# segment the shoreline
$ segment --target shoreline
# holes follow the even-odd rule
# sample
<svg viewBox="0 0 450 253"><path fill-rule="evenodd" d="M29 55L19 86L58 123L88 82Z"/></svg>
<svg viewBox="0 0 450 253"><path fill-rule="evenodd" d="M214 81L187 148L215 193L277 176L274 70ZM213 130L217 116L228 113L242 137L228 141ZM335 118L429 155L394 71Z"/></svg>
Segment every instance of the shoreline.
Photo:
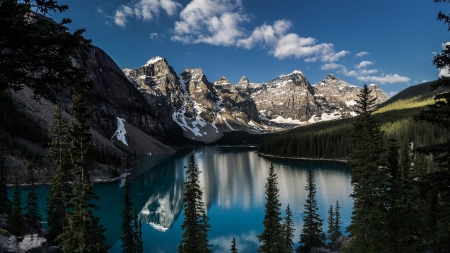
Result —
<svg viewBox="0 0 450 253"><path fill-rule="evenodd" d="M348 160L340 159L332 159L316 158L312 158L294 157L287 157L271 155L257 152L255 153L259 155L260 156L267 157L278 158L287 159L296 160L300 160L323 161L333 161L345 163L348 163Z"/></svg>
<svg viewBox="0 0 450 253"><path fill-rule="evenodd" d="M123 173L119 176L114 178L109 179L99 178L91 180L91 182L95 184L106 183L116 182L126 178L127 175L131 175L131 172L125 172L127 173ZM50 182L45 182L47 183L35 183L34 186L49 186L50 184ZM27 183L23 183L18 185L22 187L29 186L31 185ZM13 187L16 185L14 184L8 184L5 186L9 187Z"/></svg>

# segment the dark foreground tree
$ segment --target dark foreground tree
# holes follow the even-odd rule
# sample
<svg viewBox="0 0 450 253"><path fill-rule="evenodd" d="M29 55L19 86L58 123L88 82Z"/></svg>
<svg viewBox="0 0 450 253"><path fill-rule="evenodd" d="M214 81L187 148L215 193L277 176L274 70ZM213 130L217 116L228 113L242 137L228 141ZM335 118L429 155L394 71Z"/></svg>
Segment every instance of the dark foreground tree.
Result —
<svg viewBox="0 0 450 253"><path fill-rule="evenodd" d="M140 220L139 219L136 208L134 210L133 233L133 248L135 253L142 253L143 251L142 231L142 224Z"/></svg>
<svg viewBox="0 0 450 253"><path fill-rule="evenodd" d="M238 253L238 251L236 247L236 242L234 236L232 240L231 253Z"/></svg>
<svg viewBox="0 0 450 253"><path fill-rule="evenodd" d="M379 201L383 208L380 218L383 222L379 223L380 239L383 243L384 252L394 253L395 252L414 252L421 251L416 249L414 245L417 238L417 231L422 229L417 222L419 216L417 211L417 205L412 194L415 191L409 187L409 183L410 177L408 172L409 168L404 164L402 169L399 162L400 156L399 147L395 139L388 139L387 161L386 165L379 169L385 174L385 180L381 183L382 187L379 196Z"/></svg>
<svg viewBox="0 0 450 253"><path fill-rule="evenodd" d="M27 166L27 182L29 185L29 192L27 196L25 209L25 215L24 215L31 224L36 227L41 227L42 216L41 216L38 203L38 196L36 192L34 187L35 183L34 173L34 169L32 165Z"/></svg>
<svg viewBox="0 0 450 253"><path fill-rule="evenodd" d="M72 161L74 167L73 172L75 182L72 185L72 194L69 202L69 206L71 210L66 213L67 221L67 227L61 235L57 239L60 243L61 249L65 252L78 252L82 253L93 252L107 252L108 248L104 242L106 239L104 235L105 230L99 222L99 217L94 216L94 210L98 208L93 201L98 199L93 190L93 184L90 180L88 170L91 165L90 149L91 141L91 136L87 122L89 115L88 108L82 95L76 92L73 96L73 102L71 110L74 118L70 132L70 136L71 146L69 150L71 155Z"/></svg>
<svg viewBox="0 0 450 253"><path fill-rule="evenodd" d="M184 194L183 201L185 218L181 227L184 231L178 249L178 253L183 253L200 252L198 253L212 252L207 236L210 226L208 223L208 218L206 214L205 206L202 200L202 195L203 193L200 187L199 175L201 172L195 162L194 154L191 154L189 160L186 173L186 181L184 185Z"/></svg>
<svg viewBox="0 0 450 253"><path fill-rule="evenodd" d="M64 18L59 24L47 17L50 12L62 12L68 9L67 5L60 5L54 0L1 0L0 5L0 53L0 91L11 88L16 91L26 86L33 90L33 97L38 99L41 95L52 96L54 92L73 85L78 80L84 79L86 75L85 70L79 68L78 64L73 64L75 59L83 58L90 46L90 40L84 39L82 35L85 30L77 30L73 34L69 33L67 25L72 21Z"/></svg>
<svg viewBox="0 0 450 253"><path fill-rule="evenodd" d="M340 210L339 212L340 208L338 201L336 201L336 205L334 215L334 221L332 233L332 241L336 240L342 234L340 230L341 230L341 224L342 224L340 220L341 219Z"/></svg>
<svg viewBox="0 0 450 253"><path fill-rule="evenodd" d="M372 96L372 92L366 84L359 92L356 107L356 111L358 115L353 125L353 129L351 135L351 153L349 157L349 161L352 166L353 170L351 183L353 187L353 192L351 195L354 201L351 223L347 228L353 238L347 249L348 252L380 252L380 244L375 233L381 233L378 228L379 222L380 206L377 199L375 199L379 192L379 184L382 180L381 175L378 169L381 163L381 158L384 151L382 139L383 135L381 128L380 121L372 115L374 104L376 98Z"/></svg>
<svg viewBox="0 0 450 253"><path fill-rule="evenodd" d="M325 245L326 236L322 229L323 225L323 221L320 217L318 213L317 201L315 200L316 188L314 177L311 170L309 168L307 178L307 184L305 189L308 193L307 199L305 205L305 215L303 219L304 222L302 232L300 236L299 246L296 251L298 253L309 253L312 247L320 247Z"/></svg>
<svg viewBox="0 0 450 253"><path fill-rule="evenodd" d="M258 237L260 243L259 247L257 251L265 253L272 253L289 252L285 242L285 236L283 227L280 206L281 208L281 203L279 201L279 191L278 187L277 176L274 170L273 164L271 164L269 168L269 175L266 182L265 187L266 199L264 221L263 219L264 230Z"/></svg>
<svg viewBox="0 0 450 253"><path fill-rule="evenodd" d="M132 211L132 207L133 203L131 202L130 193L130 189L129 176L127 176L124 183L123 190L124 194L122 199L122 203L124 204L122 211L122 233L121 237L123 253L134 253L133 244L134 246L133 235L133 224L132 222L133 218Z"/></svg>
<svg viewBox="0 0 450 253"><path fill-rule="evenodd" d="M330 208L328 212L327 226L328 224L327 236L329 240L333 241L334 221L335 222L333 207L334 206L330 205Z"/></svg>
<svg viewBox="0 0 450 253"><path fill-rule="evenodd" d="M449 136L437 142L427 146L415 148L425 156L433 157L434 167L430 173L422 177L421 184L421 192L425 197L428 208L425 215L427 217L426 222L427 231L425 231L426 249L433 252L448 252L450 248L450 150L450 137ZM442 76L432 84L431 90L443 90L439 94L435 96L435 103L431 105L425 110L421 111L419 115L414 119L417 121L424 121L440 127L450 132L450 77ZM444 50L439 54L435 55L433 63L437 68L442 69L450 67L450 46L446 45ZM443 20L448 26L450 31L450 16L441 12L438 15L438 20ZM450 2L447 0L434 0L434 2Z"/></svg>
<svg viewBox="0 0 450 253"><path fill-rule="evenodd" d="M5 213L7 212L8 198L6 184L7 186L7 178L6 163L4 150L3 143L0 142L0 212Z"/></svg>
<svg viewBox="0 0 450 253"><path fill-rule="evenodd" d="M290 208L289 204L288 204L285 210L285 214L284 221L283 225L286 248L288 248L289 252L292 252L292 246L294 243L293 241L294 237L294 233L295 229L294 226L294 222L292 219L292 212Z"/></svg>
<svg viewBox="0 0 450 253"><path fill-rule="evenodd" d="M10 232L16 236L20 236L24 234L25 232L25 220L22 211L22 192L20 188L19 189L20 181L19 175L15 175L14 178L14 191L12 200L11 204L10 221Z"/></svg>
<svg viewBox="0 0 450 253"><path fill-rule="evenodd" d="M56 237L62 234L67 224L66 215L67 204L71 190L69 183L71 172L71 163L69 151L68 128L68 122L67 118L63 117L61 105L58 103L54 113L52 122L49 129L52 137L52 141L48 143L49 147L48 156L52 161L48 172L50 179L50 194L47 200L47 220L49 229L47 236L50 245L54 245Z"/></svg>

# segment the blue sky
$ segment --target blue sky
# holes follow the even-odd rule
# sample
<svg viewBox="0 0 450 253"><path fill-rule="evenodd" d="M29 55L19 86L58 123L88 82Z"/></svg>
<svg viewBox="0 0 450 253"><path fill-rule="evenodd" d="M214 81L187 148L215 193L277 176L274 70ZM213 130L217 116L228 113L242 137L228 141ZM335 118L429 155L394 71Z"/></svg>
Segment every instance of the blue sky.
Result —
<svg viewBox="0 0 450 253"><path fill-rule="evenodd" d="M437 79L440 71L432 65L433 54L442 50L443 43L447 42L450 34L443 22L435 20L439 11L450 13L450 3L435 3L431 0L331 0L310 1L302 0L92 0L81 0L75 1L61 0L57 2L68 4L70 9L62 14L51 14L57 22L63 17L70 17L74 22L69 26L72 31L82 28L86 29L85 37L92 39L93 44L105 50L121 68L135 68L141 66L152 56L165 57L176 72L180 73L187 68L202 68L211 83L225 75L235 85L244 74L252 82L265 82L296 70L301 70L312 85L318 82L330 73L351 84L360 86L373 83L380 85L385 92L393 94L415 84Z"/></svg>

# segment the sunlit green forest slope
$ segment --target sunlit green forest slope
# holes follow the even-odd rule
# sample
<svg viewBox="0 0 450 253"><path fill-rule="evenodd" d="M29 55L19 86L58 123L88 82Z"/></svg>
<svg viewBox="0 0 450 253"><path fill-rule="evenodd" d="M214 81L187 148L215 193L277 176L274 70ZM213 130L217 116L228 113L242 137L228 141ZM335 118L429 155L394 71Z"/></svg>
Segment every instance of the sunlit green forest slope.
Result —
<svg viewBox="0 0 450 253"><path fill-rule="evenodd" d="M342 159L346 160L350 151L349 145L350 143L350 133L352 129L353 118L318 123L300 127L278 134L260 144L258 152L264 154L286 157L305 158ZM418 147L439 141L449 134L445 129L441 129L436 126L423 122L414 122L413 117L420 111L426 109L426 106L434 103L434 95L440 92L441 90L430 91L431 82L410 87L399 93L387 101L378 108L374 115L382 121L382 129L386 138L385 140L392 137L396 138L401 143L413 143L414 147Z"/></svg>

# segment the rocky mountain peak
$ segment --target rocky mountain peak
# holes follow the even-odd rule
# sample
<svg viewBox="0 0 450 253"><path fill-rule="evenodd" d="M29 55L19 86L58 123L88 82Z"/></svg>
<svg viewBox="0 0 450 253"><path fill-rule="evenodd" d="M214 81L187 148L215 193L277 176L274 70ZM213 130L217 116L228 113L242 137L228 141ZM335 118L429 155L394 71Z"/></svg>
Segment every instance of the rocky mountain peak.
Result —
<svg viewBox="0 0 450 253"><path fill-rule="evenodd" d="M237 85L246 85L250 84L250 83L249 79L245 76L243 76L240 80Z"/></svg>
<svg viewBox="0 0 450 253"><path fill-rule="evenodd" d="M332 74L330 72L330 75L329 73L325 79L326 80L332 80L339 79L337 78Z"/></svg>
<svg viewBox="0 0 450 253"><path fill-rule="evenodd" d="M302 75L304 75L302 71L298 70L294 70L290 75L295 74L304 76Z"/></svg>
<svg viewBox="0 0 450 253"><path fill-rule="evenodd" d="M321 81L317 84L315 85L327 85L337 87L350 87L351 85L344 81L343 81L336 77L332 74L328 74L326 78Z"/></svg>
<svg viewBox="0 0 450 253"><path fill-rule="evenodd" d="M182 73L181 74L183 77L188 76L191 81L201 81L205 76L204 72L203 72L202 68L198 68L190 69L192 68L188 68ZM184 77L183 79L185 79Z"/></svg>
<svg viewBox="0 0 450 253"><path fill-rule="evenodd" d="M147 61L148 62L144 65L142 66L146 66L153 65L157 62L163 60L165 60L163 61L167 64L166 60L163 58L159 56L155 56L153 57Z"/></svg>
<svg viewBox="0 0 450 253"><path fill-rule="evenodd" d="M121 71L127 76L129 76L132 70L133 69L126 68Z"/></svg>
<svg viewBox="0 0 450 253"><path fill-rule="evenodd" d="M221 78L214 82L214 85L231 85L231 82L224 76L221 77Z"/></svg>
<svg viewBox="0 0 450 253"><path fill-rule="evenodd" d="M295 70L291 73L286 75L282 75L268 82L267 81L267 85L273 88L274 87L283 87L287 85L288 86L295 86L304 88L309 89L310 85L306 78L302 72L298 70Z"/></svg>

